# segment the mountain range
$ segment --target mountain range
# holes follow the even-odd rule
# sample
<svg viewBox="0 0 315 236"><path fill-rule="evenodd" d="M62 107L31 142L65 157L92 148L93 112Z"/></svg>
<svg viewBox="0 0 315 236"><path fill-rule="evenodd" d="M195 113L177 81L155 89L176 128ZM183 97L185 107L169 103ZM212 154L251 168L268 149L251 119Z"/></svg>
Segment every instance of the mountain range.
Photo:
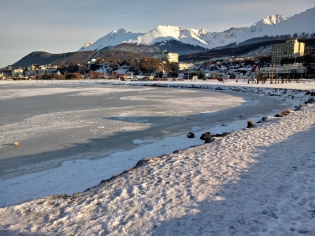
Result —
<svg viewBox="0 0 315 236"><path fill-rule="evenodd" d="M279 43L283 43L286 39L296 38L306 43L306 47L310 46L315 47L315 7L290 17L285 17L278 14L274 14L270 15L250 26L237 28L233 27L222 32L209 32L205 29L187 29L177 26L164 26L160 25L146 33L135 33L125 29L120 29L109 33L99 39L94 43L90 41L86 43L76 52L67 53L65 59L63 54L52 54L45 52L33 52L12 65L25 67L34 64L68 64L72 62L83 63L97 55L110 57L119 55L126 59L133 57L139 57L161 52L163 50L179 53L180 60L206 60L212 57L225 56L234 56L249 52L263 46Z"/></svg>
<svg viewBox="0 0 315 236"><path fill-rule="evenodd" d="M279 37L315 37L315 25L313 24L315 21L315 7L291 17L285 17L278 14L270 15L259 21L249 27L231 28L222 32L209 32L203 28L199 30L197 29L187 29L176 26L164 26L160 25L146 33L134 33L125 29L121 29L111 32L97 40L94 44L90 41L84 44L78 51L97 51L122 44L145 45L151 46L153 45L164 46L167 42L171 40L198 47L196 50L209 49L231 45L235 45L256 39L263 39Z"/></svg>

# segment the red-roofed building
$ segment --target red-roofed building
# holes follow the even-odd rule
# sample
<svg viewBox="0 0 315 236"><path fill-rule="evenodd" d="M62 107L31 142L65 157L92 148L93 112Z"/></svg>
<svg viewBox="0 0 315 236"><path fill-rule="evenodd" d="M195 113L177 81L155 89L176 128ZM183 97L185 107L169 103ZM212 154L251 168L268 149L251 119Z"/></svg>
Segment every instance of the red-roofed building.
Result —
<svg viewBox="0 0 315 236"><path fill-rule="evenodd" d="M90 78L91 79L103 79L108 77L104 74L100 72L89 71L91 72L89 72Z"/></svg>
<svg viewBox="0 0 315 236"><path fill-rule="evenodd" d="M260 68L257 64L256 66L253 67L251 71L252 72L256 72L258 70L259 72Z"/></svg>

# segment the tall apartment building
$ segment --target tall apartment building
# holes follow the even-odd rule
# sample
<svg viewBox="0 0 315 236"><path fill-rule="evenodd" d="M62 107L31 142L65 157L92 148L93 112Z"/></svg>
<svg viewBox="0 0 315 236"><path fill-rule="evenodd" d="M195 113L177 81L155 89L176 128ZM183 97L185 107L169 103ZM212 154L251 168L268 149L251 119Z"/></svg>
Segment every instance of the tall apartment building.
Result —
<svg viewBox="0 0 315 236"><path fill-rule="evenodd" d="M178 62L178 53L169 52L165 50L163 51L161 52L163 53L154 54L154 58L159 59L162 61L164 60L168 60L170 62Z"/></svg>
<svg viewBox="0 0 315 236"><path fill-rule="evenodd" d="M300 42L299 43L297 39L291 39L293 40L288 40L284 43L280 44L276 44L272 46L271 61L272 64L280 64L282 58L295 58L300 56L304 56L305 44L305 43Z"/></svg>

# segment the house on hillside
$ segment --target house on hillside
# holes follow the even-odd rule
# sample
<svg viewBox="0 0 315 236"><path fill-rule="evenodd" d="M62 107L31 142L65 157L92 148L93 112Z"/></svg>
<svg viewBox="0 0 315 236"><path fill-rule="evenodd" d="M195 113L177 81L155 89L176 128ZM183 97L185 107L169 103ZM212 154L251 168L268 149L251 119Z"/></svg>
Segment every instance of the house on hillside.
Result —
<svg viewBox="0 0 315 236"><path fill-rule="evenodd" d="M119 78L120 75L119 72L115 71L111 71L110 76L110 78L115 79Z"/></svg>
<svg viewBox="0 0 315 236"><path fill-rule="evenodd" d="M47 64L46 67L48 69L57 69L60 67L57 65Z"/></svg>
<svg viewBox="0 0 315 236"><path fill-rule="evenodd" d="M126 77L124 78L128 79L132 79L134 77L134 73L132 72L127 72L126 75Z"/></svg>
<svg viewBox="0 0 315 236"><path fill-rule="evenodd" d="M224 62L227 62L231 60L231 57L220 57L218 58L212 58L208 60L212 63Z"/></svg>

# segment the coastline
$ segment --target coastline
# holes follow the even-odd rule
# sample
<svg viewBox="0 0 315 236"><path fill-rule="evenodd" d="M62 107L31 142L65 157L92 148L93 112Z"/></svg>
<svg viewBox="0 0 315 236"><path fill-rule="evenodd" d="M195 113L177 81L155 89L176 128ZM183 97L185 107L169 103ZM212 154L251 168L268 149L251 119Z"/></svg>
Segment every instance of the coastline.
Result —
<svg viewBox="0 0 315 236"><path fill-rule="evenodd" d="M314 104L310 102L297 111L281 118L268 117L267 121L254 128L236 131L224 137L218 137L212 144L206 144L151 158L113 178L109 181L101 181L99 186L89 188L88 191L70 196L61 195L37 199L19 205L1 208L0 213L1 224L0 231L10 235L17 232L26 233L43 233L54 232L61 235L65 235L71 232L81 232L84 236L96 231L98 226L105 234L114 235L120 232L124 235L130 234L168 234L200 231L207 234L212 231L221 232L235 232L236 236L247 232L267 235L271 232L298 232L301 224L290 226L282 221L292 213L290 209L281 209L287 204L291 204L288 198L281 199L290 192L295 202L305 212L310 212L315 199L312 194L314 187L309 174L303 178L302 174L312 170L305 168L311 166L312 160L307 159L315 150L311 150L312 132L314 132ZM314 97L313 91L315 86L306 90L294 90L278 88L267 89L260 84L258 88L243 89L265 95L275 95L287 99L296 99L297 105ZM299 215L298 223L302 221L309 235L314 231L311 224L315 220ZM37 216L40 210L42 215L50 215L51 220L40 220ZM297 197L300 190L299 184L308 189L301 197ZM296 169L301 167L295 162L303 160L304 166L303 172ZM79 229L74 223L79 221L87 222ZM300 182L297 177L308 179L308 185ZM90 227L87 218L92 218L95 226ZM262 215L258 217L255 207L261 209ZM292 153L299 156L298 161L291 158ZM216 88L227 88L226 85L212 85ZM212 227L206 225L206 219L213 222ZM54 225L57 221L62 226L58 230ZM58 209L65 213L59 215L54 213ZM260 223L254 223L247 218L254 218ZM70 219L73 224L66 224L65 218ZM298 143L297 149L292 146L294 142ZM208 85L200 85L200 87L209 89ZM26 231L31 224L34 229ZM305 199L303 205L300 204L301 198ZM290 181L297 184L290 187ZM239 86L232 90L242 90ZM275 186L267 186L270 181ZM244 221L243 226L237 222ZM248 199L251 194L255 198ZM300 214L300 210L292 216ZM83 210L88 217L82 215ZM198 224L190 224L197 220ZM135 220L140 223L134 225ZM107 222L104 226L100 222ZM229 223L232 227L226 228ZM304 151L304 156L299 154ZM272 172L264 173L263 170Z"/></svg>
<svg viewBox="0 0 315 236"><path fill-rule="evenodd" d="M108 138L95 137L95 133L90 134L85 131L85 135L79 135L86 129L83 123L89 123L88 130L95 130L105 125L109 125L109 120L103 121L106 110L97 108L97 112L88 119L82 115L81 108L75 106L80 112L60 112L41 115L14 125L14 129L8 127L3 129L10 131L2 134L7 137L3 143L14 143L8 137L15 137L22 145L18 148L13 148L5 145L1 157L6 157L9 150L18 157L1 161L0 173L6 174L0 181L3 192L0 196L0 207L15 205L40 197L62 194L71 195L96 185L103 179L110 179L113 175L117 175L133 167L141 159L152 156L158 156L202 144L204 142L198 138L206 131L218 134L240 130L246 127L247 119L260 120L262 116L268 115L273 116L276 111L293 108L293 102L280 102L284 99L268 98L254 94L246 98L245 93L226 91L220 95L225 101L210 98L216 94L209 93L210 89L163 89L163 83L156 94L149 87L137 86L108 86L99 85L90 87L83 85L77 87L81 81L60 81L69 85L65 86L39 86L48 81L21 81L28 83L33 83L37 82L35 86L18 87L20 92L16 96L14 90L10 90L9 96L15 98L19 96L23 98L22 104L37 104L36 99L46 101L45 97L37 97L36 95L55 93L58 89L57 97L63 97L62 92L72 92L69 86L74 85L74 90L80 95L72 97L80 103L79 97L83 97L84 102L89 104L84 95L92 92L99 94L103 92L112 98L111 87L125 92L136 89L143 97L145 92L154 97L158 94L178 91L186 96L179 98L179 104L183 104L187 110L195 109L185 103L198 104L200 95L203 99L201 105L204 109L197 108L196 113L205 112L206 116L199 114L199 118L190 116L180 120L188 130L181 134L175 134L180 124L174 124L175 129L170 130L165 126L157 126L153 129L144 130L150 133L145 139L133 140L138 135L143 138L139 132L127 132L131 127L126 130L126 135L109 136L110 142L116 142L120 143L125 140L127 136L134 136L132 141L135 146L131 149L113 151L110 155L104 152L104 147L108 149ZM216 114L207 114L208 110L207 101L211 103L216 102L225 108ZM176 108L165 110L178 104L170 101L168 106L166 103L161 111L166 112L174 112ZM165 132L164 138L152 139L155 129ZM139 120L133 113L129 113L127 109L123 107L128 119ZM234 103L238 103L241 97L244 102L241 106L229 109L226 109ZM76 146L77 140L72 137L84 138L89 141ZM17 112L21 108L17 103L22 100L15 100L13 112ZM187 139L186 134L190 131L195 133L195 139ZM71 123L63 123L64 117L78 117L71 120ZM32 137L28 140L24 133L37 134L38 138ZM208 124L202 126L201 121L195 122L193 126L188 125L194 120L203 120ZM50 137L44 135L51 130L57 130L61 128L55 135L53 131ZM108 116L123 118L120 112ZM193 93L198 93L197 100L191 100ZM232 101L225 94L235 94ZM137 99L124 94L124 99ZM53 97L49 95L49 103L53 104ZM27 100L27 96L35 96L33 100ZM49 152L49 148L57 148L57 151ZM29 156L30 150L38 154ZM266 105L271 101L278 105ZM91 102L96 102L93 95ZM151 109L146 105L145 110ZM75 129L78 124L81 128ZM59 82L52 81L54 85ZM68 98L68 103L73 104ZM173 96L171 100L177 100ZM138 127L140 123L134 123ZM186 87L192 86L188 83ZM42 125L45 133L42 132ZM169 114L167 118L173 116ZM100 121L99 117L104 117ZM35 92L39 89L40 93ZM43 89L47 87L51 89ZM99 129L101 133L103 129Z"/></svg>

